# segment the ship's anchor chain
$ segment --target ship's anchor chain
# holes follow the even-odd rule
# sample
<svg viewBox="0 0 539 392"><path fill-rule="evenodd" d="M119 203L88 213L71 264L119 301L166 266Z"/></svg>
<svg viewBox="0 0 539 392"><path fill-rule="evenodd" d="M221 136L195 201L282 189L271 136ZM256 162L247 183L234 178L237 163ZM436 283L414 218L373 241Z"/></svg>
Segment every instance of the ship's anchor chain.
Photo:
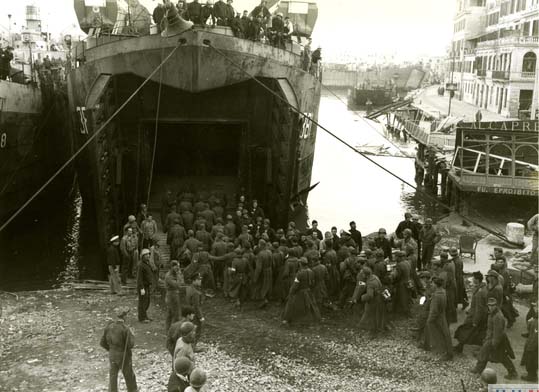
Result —
<svg viewBox="0 0 539 392"><path fill-rule="evenodd" d="M335 134L305 113L292 105L284 98L267 86L253 75L219 49L212 45L211 40L205 39L203 44L214 50L218 54L239 70L244 73L271 94L288 106L293 111L303 118L310 121L319 128L347 147L384 171L394 177L426 198L443 207L448 210L452 210L451 206L439 200L435 197L420 189L385 167L357 149ZM483 229L509 244L516 246L522 245L509 240L505 235L467 217L462 216L463 220Z"/></svg>

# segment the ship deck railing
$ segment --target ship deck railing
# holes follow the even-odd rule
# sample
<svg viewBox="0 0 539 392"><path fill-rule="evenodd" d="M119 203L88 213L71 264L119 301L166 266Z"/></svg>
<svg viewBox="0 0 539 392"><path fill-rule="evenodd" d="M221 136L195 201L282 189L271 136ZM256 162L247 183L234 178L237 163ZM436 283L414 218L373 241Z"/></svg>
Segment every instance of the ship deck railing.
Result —
<svg viewBox="0 0 539 392"><path fill-rule="evenodd" d="M139 38L149 36L160 36L160 33L152 33L144 35L134 34L123 34L115 33L111 30L103 31L97 29L93 31L94 34L89 35L84 39L74 44L74 50L75 67L79 66L78 62L84 62L85 58L85 53L88 51L104 45L108 45L120 41ZM232 38L254 42L258 44L275 48L275 46L267 42L250 40L245 38L236 37L230 27L226 26L194 26L192 29L196 31L203 31L207 33L228 36ZM292 41L285 41L285 48L277 48L280 50L288 52L298 57L302 55L303 48L300 43ZM321 80L322 67L319 65L316 71L316 76Z"/></svg>
<svg viewBox="0 0 539 392"><path fill-rule="evenodd" d="M469 148L457 147L450 166L450 174L454 181L463 186L471 186L502 187L533 191L538 189L539 181L539 166L532 163L523 161L506 156L503 156ZM466 152L470 155L465 158L461 155ZM518 164L522 169L517 169Z"/></svg>

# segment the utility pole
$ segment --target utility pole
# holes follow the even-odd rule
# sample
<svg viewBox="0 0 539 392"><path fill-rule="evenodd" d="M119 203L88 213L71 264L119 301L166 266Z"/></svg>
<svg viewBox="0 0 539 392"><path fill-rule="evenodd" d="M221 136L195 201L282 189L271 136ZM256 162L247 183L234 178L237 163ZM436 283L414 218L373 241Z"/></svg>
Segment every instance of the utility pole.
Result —
<svg viewBox="0 0 539 392"><path fill-rule="evenodd" d="M9 19L8 26L8 37L10 44L10 46L13 46L13 42L11 34L11 14L8 14L8 21Z"/></svg>
<svg viewBox="0 0 539 392"><path fill-rule="evenodd" d="M454 74L455 62L454 51L451 51L451 57L452 61L451 70L450 85L451 89L449 92L449 96L448 113L448 117L449 117L451 113L451 109L452 97L454 93L453 86L453 80Z"/></svg>

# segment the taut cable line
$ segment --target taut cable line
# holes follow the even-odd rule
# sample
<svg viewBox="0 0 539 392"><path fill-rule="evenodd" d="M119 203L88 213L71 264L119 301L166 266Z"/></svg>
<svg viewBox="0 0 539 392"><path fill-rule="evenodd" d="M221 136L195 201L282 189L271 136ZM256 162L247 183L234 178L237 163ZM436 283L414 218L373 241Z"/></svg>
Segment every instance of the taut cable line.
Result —
<svg viewBox="0 0 539 392"><path fill-rule="evenodd" d="M148 76L137 88L103 124L98 130L94 132L82 146L49 178L27 201L0 226L0 232L4 230L37 196L64 170L70 165L73 161L106 127L124 108L140 91L162 67L174 54L181 45L181 42L178 43L167 56Z"/></svg>
<svg viewBox="0 0 539 392"><path fill-rule="evenodd" d="M351 145L331 131L313 119L309 117L291 104L284 98L263 83L220 50L212 45L210 40L206 39L203 43L227 60L231 64L245 74L270 93L285 104L292 110L307 120L312 122L319 128L323 130L335 139L346 146L353 151L403 183L407 185L426 198L440 205L449 210L453 210L450 206L442 202L435 197L420 189L410 183L398 175L394 173L377 162ZM493 230L467 217L461 216L464 220L477 226L494 235L504 241L512 245L517 246L521 245L511 241L502 233Z"/></svg>

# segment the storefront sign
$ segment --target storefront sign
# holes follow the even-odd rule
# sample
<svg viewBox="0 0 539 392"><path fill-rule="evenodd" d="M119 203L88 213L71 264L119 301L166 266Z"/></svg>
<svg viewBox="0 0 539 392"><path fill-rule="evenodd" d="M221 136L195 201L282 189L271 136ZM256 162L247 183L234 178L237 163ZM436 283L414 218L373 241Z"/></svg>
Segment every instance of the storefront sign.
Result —
<svg viewBox="0 0 539 392"><path fill-rule="evenodd" d="M539 196L539 191L531 189L507 188L497 187L485 186L476 186L475 191L479 193L488 193L504 195L525 196Z"/></svg>
<svg viewBox="0 0 539 392"><path fill-rule="evenodd" d="M459 123L457 126L457 129L467 129L476 130L495 131L497 130L502 131L527 132L539 132L539 120L529 120L527 121L510 121L488 122Z"/></svg>

